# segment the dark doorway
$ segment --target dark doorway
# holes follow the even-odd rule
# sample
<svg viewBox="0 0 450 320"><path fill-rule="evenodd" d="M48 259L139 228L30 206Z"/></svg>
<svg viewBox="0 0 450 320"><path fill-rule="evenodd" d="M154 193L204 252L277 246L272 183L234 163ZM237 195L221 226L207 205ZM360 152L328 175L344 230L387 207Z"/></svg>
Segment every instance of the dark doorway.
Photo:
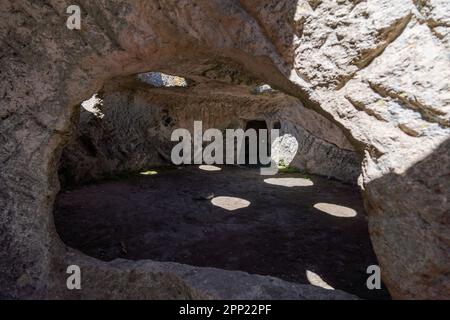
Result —
<svg viewBox="0 0 450 320"><path fill-rule="evenodd" d="M257 150L258 154L257 158L257 162L256 164L252 164L250 163L249 152L250 148L249 144L249 140L247 137L245 140L245 163L247 166L254 167L268 166L271 164L263 164L260 157L260 146L258 142L257 145ZM259 130L263 129L267 130L268 129L266 121L256 120L251 120L246 123L246 125L245 130L254 129L256 132L257 140L259 143L260 136L260 132ZM270 156L269 140L266 137L265 142L267 145L267 156Z"/></svg>
<svg viewBox="0 0 450 320"><path fill-rule="evenodd" d="M281 130L281 125L280 121L276 121L273 126L273 129L276 129Z"/></svg>

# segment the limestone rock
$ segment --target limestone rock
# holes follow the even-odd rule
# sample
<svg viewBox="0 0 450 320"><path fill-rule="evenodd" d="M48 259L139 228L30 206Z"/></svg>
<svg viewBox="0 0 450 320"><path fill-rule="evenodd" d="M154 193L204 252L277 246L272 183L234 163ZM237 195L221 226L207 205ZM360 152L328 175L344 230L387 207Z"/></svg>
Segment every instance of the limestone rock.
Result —
<svg viewBox="0 0 450 320"><path fill-rule="evenodd" d="M215 0L181 1L78 1L83 13L81 30L70 30L65 27L67 1L3 0L0 5L0 164L0 296L7 298L56 298L61 286L58 275L68 261L65 257L66 249L57 236L52 221L53 202L59 187L57 170L62 149L71 138L78 114L77 106L100 90L108 79L152 71L158 71L198 81L213 79L237 86L241 84L258 85L266 83L275 89L300 99L303 106L318 112L341 130L363 161L361 183L368 211L370 231L385 282L394 298L433 298L446 299L450 298L449 203L449 75L450 69L448 0L292 1ZM183 285L178 296L199 297ZM156 291L148 297L174 297L174 295ZM148 276L148 284L168 283ZM106 276L115 266L104 265ZM134 263L125 266L129 273Z"/></svg>
<svg viewBox="0 0 450 320"><path fill-rule="evenodd" d="M78 263L84 275L83 295L76 291L61 291L59 298L84 299L188 299L277 300L357 300L357 297L339 290L329 290L311 285L294 284L274 277L254 275L238 271L230 271L212 268L202 268L167 262L157 262L149 260L134 262L120 259L107 263L91 258L80 257L78 252L69 252L66 257L70 263ZM64 277L64 273L58 275Z"/></svg>
<svg viewBox="0 0 450 320"><path fill-rule="evenodd" d="M171 133L178 128L187 128L193 134L193 122L202 120L204 131L209 128L224 130L228 128L245 128L248 120L264 120L271 129L275 122L279 123L281 139L285 136L290 136L297 146L295 150L283 152L283 158L289 157L291 165L312 173L332 177L355 184L360 173L360 159L341 130L325 118L305 108L299 100L280 93L268 96L253 96L248 88L236 88L207 84L184 90L155 89L151 87L134 85L134 90L113 81L105 87L102 94L103 100L101 110L103 116L99 118L95 112L91 114L81 109L81 116L76 135L64 150L61 162L61 181L69 183L76 183L86 182L123 172L144 170L156 166L171 164L170 156L172 148L177 143L171 142ZM280 144L276 143L273 150L276 161L280 160ZM232 90L234 95L229 95Z"/></svg>

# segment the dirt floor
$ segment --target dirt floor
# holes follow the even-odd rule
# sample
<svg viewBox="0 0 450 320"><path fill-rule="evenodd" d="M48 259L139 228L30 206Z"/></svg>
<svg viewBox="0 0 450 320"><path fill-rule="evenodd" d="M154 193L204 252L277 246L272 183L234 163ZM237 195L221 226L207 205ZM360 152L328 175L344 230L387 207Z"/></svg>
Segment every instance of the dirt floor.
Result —
<svg viewBox="0 0 450 320"><path fill-rule="evenodd" d="M191 265L244 271L255 274L274 276L288 281L307 284L312 283L331 286L367 299L385 299L390 297L385 288L369 291L366 286L366 267L377 263L370 241L361 197L357 187L315 176L306 179L299 173L280 174L274 177L261 176L258 169L241 167L221 167L221 171L204 171L195 165L132 176L125 179L101 182L61 192L56 203L55 221L58 232L65 243L91 256L108 261L119 257L133 260L148 259L177 262Z"/></svg>

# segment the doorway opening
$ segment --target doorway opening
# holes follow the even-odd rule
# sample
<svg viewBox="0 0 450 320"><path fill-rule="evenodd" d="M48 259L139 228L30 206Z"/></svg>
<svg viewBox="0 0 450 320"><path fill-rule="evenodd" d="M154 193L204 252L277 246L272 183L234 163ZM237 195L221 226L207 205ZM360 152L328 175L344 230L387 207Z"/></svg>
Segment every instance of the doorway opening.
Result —
<svg viewBox="0 0 450 320"><path fill-rule="evenodd" d="M264 163L264 161L261 157L261 145L265 143L267 152L266 153L267 157L271 157L271 150L269 140L270 142L270 133L267 131L268 129L267 122L260 120L251 120L246 122L245 131L251 130L255 130L256 134L256 164L252 164L250 160L250 150L251 148L250 143L251 143L249 138L245 138L245 148L246 154L245 163L247 166L254 167L270 166L270 163ZM260 135L263 133L259 130L266 130L265 132L268 132L266 135Z"/></svg>

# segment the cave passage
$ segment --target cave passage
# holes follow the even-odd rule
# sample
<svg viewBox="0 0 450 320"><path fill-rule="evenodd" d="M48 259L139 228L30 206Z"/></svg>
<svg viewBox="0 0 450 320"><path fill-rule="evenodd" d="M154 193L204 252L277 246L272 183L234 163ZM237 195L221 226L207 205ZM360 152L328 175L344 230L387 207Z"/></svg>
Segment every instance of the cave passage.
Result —
<svg viewBox="0 0 450 320"><path fill-rule="evenodd" d="M255 130L257 139L257 141L259 141L261 132L259 131L262 130L266 130L268 129L266 121L256 120L249 120L251 121L247 121L245 129L247 131L251 129ZM245 151L246 149L245 156L246 154L245 164L249 166L253 166L251 165L249 157L250 151L249 139L245 139ZM257 148L257 159L255 167L256 166L270 166L270 164L266 164L264 165L260 157L260 147L259 143L256 144ZM269 140L266 140L267 148L269 152L268 157L270 157L270 153Z"/></svg>
<svg viewBox="0 0 450 320"><path fill-rule="evenodd" d="M283 173L270 177L261 176L258 169L245 166L211 166L210 165L154 168L117 179L101 181L63 191L59 194L55 207L55 223L62 240L68 245L90 256L106 261L118 258L135 260L146 259L175 262L197 266L244 271L253 274L274 276L291 282L315 285L330 289L339 289L369 299L390 298L386 290L368 290L366 286L367 275L366 270L369 265L378 264L370 242L362 201L357 187L316 176L305 176L300 173Z"/></svg>
<svg viewBox="0 0 450 320"><path fill-rule="evenodd" d="M390 298L386 290L369 290L366 285L368 267L378 264L372 248L360 192L357 186L325 178L325 174L351 173L352 178L359 169L359 163L350 147L340 140L341 132L325 120L306 112L299 101L275 91L254 94L250 87L231 86L212 82L200 83L180 77L156 72L151 72L108 82L102 91L81 104L78 131L64 150L60 164L60 180L63 188L56 200L54 216L57 231L65 244L86 254L104 261L117 259L162 261L201 267L209 267L275 277L291 282L316 286L331 290L337 289L368 299ZM190 126L198 120L204 121L204 128L256 130L248 135L244 143L246 159L244 165L171 165L172 133L176 128L196 129ZM259 152L266 153L279 165L280 171L276 176L261 176L262 160ZM278 129L282 134L270 144L268 140L259 144L260 130ZM299 168L318 170L323 176L305 175ZM257 157L249 158L251 142L258 146Z"/></svg>

